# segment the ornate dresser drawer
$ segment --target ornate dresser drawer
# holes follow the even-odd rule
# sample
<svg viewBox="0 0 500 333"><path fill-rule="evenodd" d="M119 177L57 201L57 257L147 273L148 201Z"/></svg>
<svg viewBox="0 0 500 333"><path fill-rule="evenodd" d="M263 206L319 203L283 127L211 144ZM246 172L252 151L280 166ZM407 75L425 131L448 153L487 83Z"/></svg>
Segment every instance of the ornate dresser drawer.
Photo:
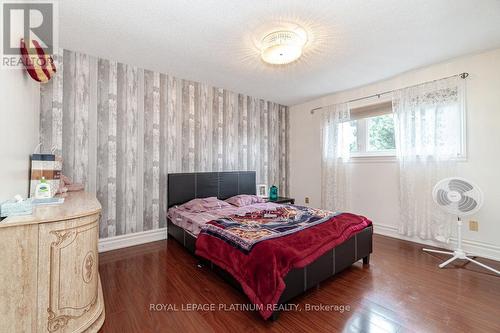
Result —
<svg viewBox="0 0 500 333"><path fill-rule="evenodd" d="M8 297L2 297L0 305L0 332L97 332L104 322L104 305L98 269L98 253L99 223L101 206L93 195L82 192L68 195L63 206L37 207L33 216L8 219L0 224L0 240L2 244L1 252L8 251L12 257L7 260L1 259L0 286L0 293ZM8 272L15 272L10 277Z"/></svg>

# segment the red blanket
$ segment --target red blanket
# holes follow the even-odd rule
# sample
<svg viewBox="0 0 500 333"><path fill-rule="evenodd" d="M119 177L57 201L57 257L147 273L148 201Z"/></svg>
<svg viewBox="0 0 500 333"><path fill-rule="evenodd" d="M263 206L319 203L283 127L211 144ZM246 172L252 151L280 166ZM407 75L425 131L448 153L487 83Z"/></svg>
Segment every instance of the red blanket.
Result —
<svg viewBox="0 0 500 333"><path fill-rule="evenodd" d="M268 319L272 314L275 306L285 288L284 278L291 269L304 267L314 261L326 252L340 244L358 232L371 225L371 221L364 217L347 213L341 213L325 222L285 236L265 240L256 244L248 254L234 247L223 240L208 234L200 233L196 242L196 254L209 260L231 274L240 284L252 303L256 304L263 318Z"/></svg>

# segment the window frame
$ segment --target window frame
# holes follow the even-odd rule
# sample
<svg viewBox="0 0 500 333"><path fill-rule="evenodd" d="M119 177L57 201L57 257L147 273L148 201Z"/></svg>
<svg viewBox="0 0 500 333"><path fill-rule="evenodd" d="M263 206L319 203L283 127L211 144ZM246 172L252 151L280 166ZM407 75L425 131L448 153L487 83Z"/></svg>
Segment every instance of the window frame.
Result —
<svg viewBox="0 0 500 333"><path fill-rule="evenodd" d="M350 157L354 159L375 159L379 158L386 159L395 160L397 155L396 148L387 150L375 151L368 151L367 148L369 143L368 128L368 124L367 119L372 117L369 116L352 119L356 121L356 134L357 152L350 152ZM379 98L375 101L365 102L365 103L353 106L349 106L351 111L356 109L373 107L377 105L392 102L392 98ZM394 115L391 109L391 112L387 112L380 114L376 114L372 116L374 117L389 114Z"/></svg>

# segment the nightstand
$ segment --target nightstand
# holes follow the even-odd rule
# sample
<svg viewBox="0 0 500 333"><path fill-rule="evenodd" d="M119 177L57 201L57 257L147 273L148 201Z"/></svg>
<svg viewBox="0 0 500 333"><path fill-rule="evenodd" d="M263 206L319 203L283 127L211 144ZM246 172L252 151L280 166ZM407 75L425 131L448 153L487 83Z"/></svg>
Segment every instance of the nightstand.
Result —
<svg viewBox="0 0 500 333"><path fill-rule="evenodd" d="M268 202L278 203L285 204L283 203L295 204L295 200L294 198L282 197L278 197L278 199L276 200L269 200L268 198Z"/></svg>

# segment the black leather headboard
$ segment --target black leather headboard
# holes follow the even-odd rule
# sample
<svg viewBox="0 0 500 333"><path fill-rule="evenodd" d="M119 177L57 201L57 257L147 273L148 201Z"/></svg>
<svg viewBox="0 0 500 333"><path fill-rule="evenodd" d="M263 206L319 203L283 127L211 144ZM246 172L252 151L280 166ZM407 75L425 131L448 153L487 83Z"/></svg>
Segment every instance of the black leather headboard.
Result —
<svg viewBox="0 0 500 333"><path fill-rule="evenodd" d="M168 174L168 208L181 204L196 198L213 197L217 197L223 200L239 194L256 194L256 175L255 171L236 171L234 172L213 172L191 173L178 173Z"/></svg>

